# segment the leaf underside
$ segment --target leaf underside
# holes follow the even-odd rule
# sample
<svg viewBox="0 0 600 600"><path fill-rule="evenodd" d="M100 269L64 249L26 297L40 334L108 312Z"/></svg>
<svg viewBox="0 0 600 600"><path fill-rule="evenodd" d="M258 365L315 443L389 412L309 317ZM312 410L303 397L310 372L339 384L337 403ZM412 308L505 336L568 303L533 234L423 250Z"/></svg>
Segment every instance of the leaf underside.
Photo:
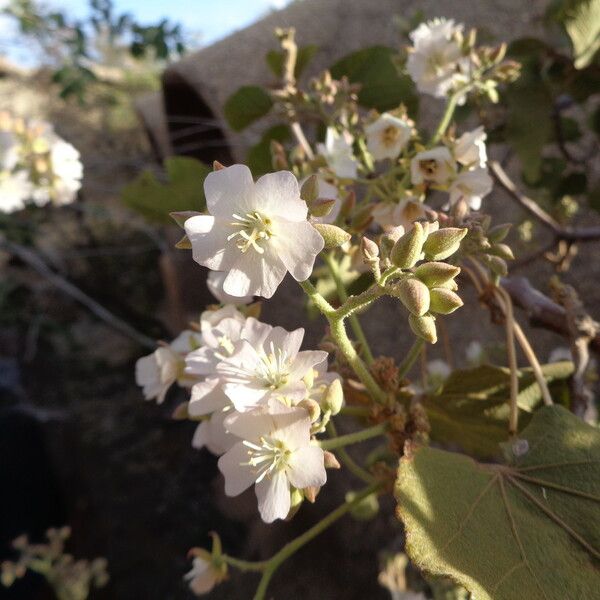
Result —
<svg viewBox="0 0 600 600"><path fill-rule="evenodd" d="M600 434L597 429L584 423L560 406L550 406L537 411L526 429L521 433L519 442L506 447L507 462L503 465L482 465L465 456L431 448L423 448L401 460L396 488L399 515L406 528L408 554L418 567L433 574L449 576L465 587L479 600L556 600L597 598L600 592Z"/></svg>

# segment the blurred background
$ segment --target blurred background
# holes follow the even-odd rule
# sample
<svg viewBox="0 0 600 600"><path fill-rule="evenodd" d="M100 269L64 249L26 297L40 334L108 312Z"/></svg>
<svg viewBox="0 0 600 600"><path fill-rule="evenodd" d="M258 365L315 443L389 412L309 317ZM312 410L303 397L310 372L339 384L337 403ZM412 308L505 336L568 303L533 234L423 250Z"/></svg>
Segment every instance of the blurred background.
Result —
<svg viewBox="0 0 600 600"><path fill-rule="evenodd" d="M0 0L0 110L53 123L58 134L79 149L84 167L83 186L76 204L23 213L9 221L2 215L2 228L16 228L16 239L31 252L24 256L0 250L0 560L13 557L10 542L23 532L40 541L48 527L69 524L73 530L69 548L77 557L107 557L111 581L91 598L162 600L192 597L182 576L189 569L188 548L207 545L209 531L218 530L228 553L254 558L267 556L341 500L345 474L332 474L329 493L289 522L266 526L258 520L252 494L226 500L213 455L190 448L195 424L171 419L174 407L187 397L174 388L165 404L145 403L133 377L136 358L151 351L155 339L170 340L213 299L205 288L205 272L174 246L181 232L145 200L170 179L163 162L176 155L227 164L245 159L250 149L256 165L265 163L264 123L236 131L222 107L240 85L270 85L275 77L263 57L278 47L272 32L276 26L296 26L299 43L317 49L304 77L311 77L351 52L367 46L405 44L406 21L418 13L425 17L444 16L481 28L484 39L509 41L527 36L549 37L545 19L550 2L510 0L455 2L451 0L253 0L192 1L175 3L153 0ZM378 556L384 538L389 552L402 547L402 535L390 505L370 524L347 520L299 553L276 577L271 593L277 598L389 598L389 593L377 584ZM306 346L317 345L323 324L306 319L302 300L288 281L263 308L263 321L289 328L307 326ZM403 321L386 302L365 323L382 354L401 356L404 350ZM458 349L483 339L491 352L503 335L483 310L475 314L481 326L475 329L459 316L448 318L449 335ZM576 257L566 280L580 281L579 291L590 307L598 306L600 266ZM7 591L0 586L0 598L37 599L54 597L42 578L30 575ZM256 578L238 575L215 590L213 598L247 598ZM486 207L503 222L523 223L523 216L500 194L492 194ZM535 332L535 345L544 360L561 341L548 332ZM433 123L442 106L426 97L420 107L423 123ZM554 267L549 265L528 274L534 282L547 280ZM185 193L194 193L194 167L190 167ZM592 257L600 248L595 242L585 247ZM598 221L595 212L582 214L581 220ZM491 153L505 158L505 149L499 144ZM464 303L476 304L475 295L467 291Z"/></svg>

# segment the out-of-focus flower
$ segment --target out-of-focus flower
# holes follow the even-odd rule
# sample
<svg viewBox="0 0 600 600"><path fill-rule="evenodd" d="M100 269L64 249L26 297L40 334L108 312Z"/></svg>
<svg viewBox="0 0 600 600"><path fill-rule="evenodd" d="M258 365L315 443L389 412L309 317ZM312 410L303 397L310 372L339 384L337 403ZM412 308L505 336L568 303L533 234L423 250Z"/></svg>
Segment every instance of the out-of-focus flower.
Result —
<svg viewBox="0 0 600 600"><path fill-rule="evenodd" d="M227 294L223 289L223 284L228 274L224 272L210 271L207 278L207 286L209 290L217 300L223 304L246 304L252 302L253 296L249 295L238 297Z"/></svg>
<svg viewBox="0 0 600 600"><path fill-rule="evenodd" d="M411 180L414 185L425 183L440 185L445 185L455 173L455 161L447 146L441 146L417 153L411 162Z"/></svg>
<svg viewBox="0 0 600 600"><path fill-rule="evenodd" d="M463 55L461 44L463 26L452 21L443 18L421 23L410 35L413 45L410 49L406 67L418 90L436 97L444 97L458 86L464 84L467 80L470 64L469 58Z"/></svg>
<svg viewBox="0 0 600 600"><path fill-rule="evenodd" d="M227 572L227 566L224 562L219 565L215 564L210 553L202 549L193 549L194 556L191 570L184 575L184 579L189 582L189 586L192 592L196 595L203 595L208 593L219 583L225 579Z"/></svg>
<svg viewBox="0 0 600 600"><path fill-rule="evenodd" d="M157 403L162 403L168 390L173 383L177 382L181 385L187 387L193 383L193 379L186 377L184 371L186 354L190 352L197 347L200 341L198 333L187 329L168 345L159 347L156 351L149 355L138 359L135 372L136 383L143 388L144 396L146 400L156 399Z"/></svg>
<svg viewBox="0 0 600 600"><path fill-rule="evenodd" d="M482 202L482 198L491 192L493 187L493 181L485 168L477 167L471 170L461 172L452 182L449 189L449 204L453 205L463 199L472 210L479 210Z"/></svg>
<svg viewBox="0 0 600 600"><path fill-rule="evenodd" d="M487 137L482 125L475 129L461 135L456 141L454 145L453 151L456 161L465 166L470 167L485 167L487 163L487 153L485 141Z"/></svg>
<svg viewBox="0 0 600 600"><path fill-rule="evenodd" d="M387 203L380 203L376 205L372 212L373 219L386 232L391 230L396 227L402 226L405 232L411 229L415 221L426 218L427 205L412 198L406 198L397 204Z"/></svg>
<svg viewBox="0 0 600 600"><path fill-rule="evenodd" d="M225 478L225 493L230 496L238 495L254 484L260 513L263 520L269 523L277 519L285 519L290 510L292 488L300 489L323 486L326 481L323 449L311 444L311 420L304 408L291 408L275 403L268 411L261 409L245 413L236 413L227 419L227 429L241 440L219 459L218 465Z"/></svg>
<svg viewBox="0 0 600 600"><path fill-rule="evenodd" d="M383 113L378 119L365 127L365 132L367 140L367 148L375 160L393 159L397 157L407 144L411 136L412 126L408 120L396 117L389 113Z"/></svg>
<svg viewBox="0 0 600 600"><path fill-rule="evenodd" d="M211 269L228 273L223 282L223 292L240 298L250 295L258 295L268 298L272 296L288 271L299 281L307 279L312 271L315 259L324 246L323 238L307 220L307 205L300 199L298 182L292 173L285 171L264 175L254 184L249 168L243 165L234 165L209 174L204 183L209 215L193 216L185 222L185 229L192 246L194 261Z"/></svg>
<svg viewBox="0 0 600 600"><path fill-rule="evenodd" d="M328 127L326 134L325 144L317 143L317 150L325 159L328 165L335 174L341 178L356 178L357 174L357 161L353 154L353 147L354 137L347 131L340 133L332 127Z"/></svg>

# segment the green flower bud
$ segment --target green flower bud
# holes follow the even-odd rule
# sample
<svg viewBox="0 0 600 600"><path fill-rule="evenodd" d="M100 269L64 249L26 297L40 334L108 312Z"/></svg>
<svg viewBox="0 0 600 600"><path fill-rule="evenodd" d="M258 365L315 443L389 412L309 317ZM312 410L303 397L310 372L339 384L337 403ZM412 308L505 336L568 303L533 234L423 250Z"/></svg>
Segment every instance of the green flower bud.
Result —
<svg viewBox="0 0 600 600"><path fill-rule="evenodd" d="M377 494L373 493L363 499L351 509L350 513L356 520L363 521L371 520L377 516L379 509L379 504ZM356 492L346 492L346 502L351 502L356 496Z"/></svg>
<svg viewBox="0 0 600 600"><path fill-rule="evenodd" d="M505 260L514 260L514 255L511 248L507 244L501 243L495 243L488 251L488 253L501 258Z"/></svg>
<svg viewBox="0 0 600 600"><path fill-rule="evenodd" d="M419 337L432 344L437 343L437 335L434 316L430 315L416 316L410 313L409 318L409 324L414 334Z"/></svg>
<svg viewBox="0 0 600 600"><path fill-rule="evenodd" d="M435 288L430 291L430 309L432 313L449 314L464 305L461 299L455 292L445 288Z"/></svg>
<svg viewBox="0 0 600 600"><path fill-rule="evenodd" d="M447 227L430 233L423 246L426 257L432 260L444 260L453 254L459 249L461 240L465 237L468 231L466 228L461 228Z"/></svg>
<svg viewBox="0 0 600 600"><path fill-rule="evenodd" d="M308 398L299 402L298 405L303 408L308 412L311 422L312 423L316 422L320 417L321 413L321 407L318 402L310 398Z"/></svg>
<svg viewBox="0 0 600 600"><path fill-rule="evenodd" d="M497 243L501 242L505 239L509 232L513 224L507 223L509 224L501 224L494 227L490 229L487 233L488 240L493 243Z"/></svg>
<svg viewBox="0 0 600 600"><path fill-rule="evenodd" d="M430 288L444 286L453 280L460 272L460 268L456 266L441 262L428 262L417 267L414 272L415 276L426 284Z"/></svg>
<svg viewBox="0 0 600 600"><path fill-rule="evenodd" d="M344 402L344 395L341 383L339 379L335 379L328 387L323 399L323 411L330 411L333 416L339 414Z"/></svg>
<svg viewBox="0 0 600 600"><path fill-rule="evenodd" d="M325 249L332 249L343 245L351 239L351 234L336 226L331 224L313 223L313 227L321 234L325 242Z"/></svg>
<svg viewBox="0 0 600 600"><path fill-rule="evenodd" d="M307 201L308 208L311 215L315 217L323 217L328 215L332 210L336 201L335 199L319 198L313 201Z"/></svg>
<svg viewBox="0 0 600 600"><path fill-rule="evenodd" d="M426 237L424 233L423 227L420 222L415 222L412 229L399 238L393 247L390 254L390 258L394 265L402 269L412 268L418 261L421 255Z"/></svg>
<svg viewBox="0 0 600 600"><path fill-rule="evenodd" d="M487 255L485 261L493 273L498 276L503 277L508 274L508 267L505 260L497 256L493 256Z"/></svg>
<svg viewBox="0 0 600 600"><path fill-rule="evenodd" d="M430 304L430 295L429 290L423 282L415 278L408 278L400 281L393 286L390 291L392 295L398 297L407 309L413 314L419 316L423 315L428 312Z"/></svg>
<svg viewBox="0 0 600 600"><path fill-rule="evenodd" d="M318 196L318 192L319 184L317 175L313 174L308 177L301 187L300 192L300 197L308 204L317 200Z"/></svg>
<svg viewBox="0 0 600 600"><path fill-rule="evenodd" d="M372 240L368 238L363 236L361 240L360 248L364 263L370 263L378 261L379 253L379 248L377 244Z"/></svg>

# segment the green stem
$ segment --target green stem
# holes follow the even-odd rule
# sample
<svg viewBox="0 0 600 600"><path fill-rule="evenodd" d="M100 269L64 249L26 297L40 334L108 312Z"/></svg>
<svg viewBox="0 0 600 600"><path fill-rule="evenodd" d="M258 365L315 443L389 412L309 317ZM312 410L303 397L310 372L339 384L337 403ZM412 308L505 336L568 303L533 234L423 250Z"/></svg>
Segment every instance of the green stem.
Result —
<svg viewBox="0 0 600 600"><path fill-rule="evenodd" d="M265 569L262 577L253 600L264 600L266 595L267 589L271 579L278 567L298 550L317 536L343 516L363 500L363 499L377 491L383 485L380 481L369 486L358 493L352 501L344 503L325 517L315 525L297 538L287 544L276 554L268 561L268 565Z"/></svg>
<svg viewBox="0 0 600 600"><path fill-rule="evenodd" d="M338 264L334 257L333 253L325 254L325 262L331 274L336 286L338 296L341 304L347 303L348 295L344 283L341 278ZM357 316L353 314L349 316L350 324L356 338L360 342L367 364L372 364L374 360L372 353L364 332Z"/></svg>
<svg viewBox="0 0 600 600"><path fill-rule="evenodd" d="M387 396L372 376L368 368L359 356L347 334L344 324L344 318L356 308L340 312L340 310L357 299L363 296L366 292L356 297L352 297L341 307L336 311L329 304L317 291L309 280L299 283L307 294L328 320L330 327L331 334L343 355L355 373L368 390L374 400L385 405L387 401ZM378 295L383 295L384 290L377 292L377 286L373 286ZM367 305L370 300L366 300L363 304Z"/></svg>
<svg viewBox="0 0 600 600"><path fill-rule="evenodd" d="M433 136L430 141L429 145L432 146L436 144L445 133L451 121L461 94L455 93L449 97L444 113Z"/></svg>
<svg viewBox="0 0 600 600"><path fill-rule="evenodd" d="M424 340L420 338L416 338L410 350L403 361L399 367L398 373L398 377L402 378L406 376L418 358L422 350L424 344Z"/></svg>
<svg viewBox="0 0 600 600"><path fill-rule="evenodd" d="M378 285L372 285L372 286L360 294L355 296L350 296L343 305L336 310L334 316L339 319L344 319L349 317L358 310L366 306L376 299L386 294L387 290L385 288Z"/></svg>
<svg viewBox="0 0 600 600"><path fill-rule="evenodd" d="M368 484L373 483L375 479L368 471L364 469L358 464L354 460L344 448L340 447L336 452L345 466L358 478ZM330 421L327 426L327 431L334 440L338 435L334 422Z"/></svg>
<svg viewBox="0 0 600 600"><path fill-rule="evenodd" d="M360 417L367 417L371 415L371 409L366 406L343 406L340 411L340 414L349 416Z"/></svg>
<svg viewBox="0 0 600 600"><path fill-rule="evenodd" d="M324 450L332 450L352 444L361 442L384 434L388 429L390 425L386 422L355 432L319 442L320 447Z"/></svg>
<svg viewBox="0 0 600 600"><path fill-rule="evenodd" d="M253 571L257 571L261 572L265 571L269 564L269 561L258 561L256 562L243 560L226 555L221 555L221 559L226 563L230 565L243 572Z"/></svg>

